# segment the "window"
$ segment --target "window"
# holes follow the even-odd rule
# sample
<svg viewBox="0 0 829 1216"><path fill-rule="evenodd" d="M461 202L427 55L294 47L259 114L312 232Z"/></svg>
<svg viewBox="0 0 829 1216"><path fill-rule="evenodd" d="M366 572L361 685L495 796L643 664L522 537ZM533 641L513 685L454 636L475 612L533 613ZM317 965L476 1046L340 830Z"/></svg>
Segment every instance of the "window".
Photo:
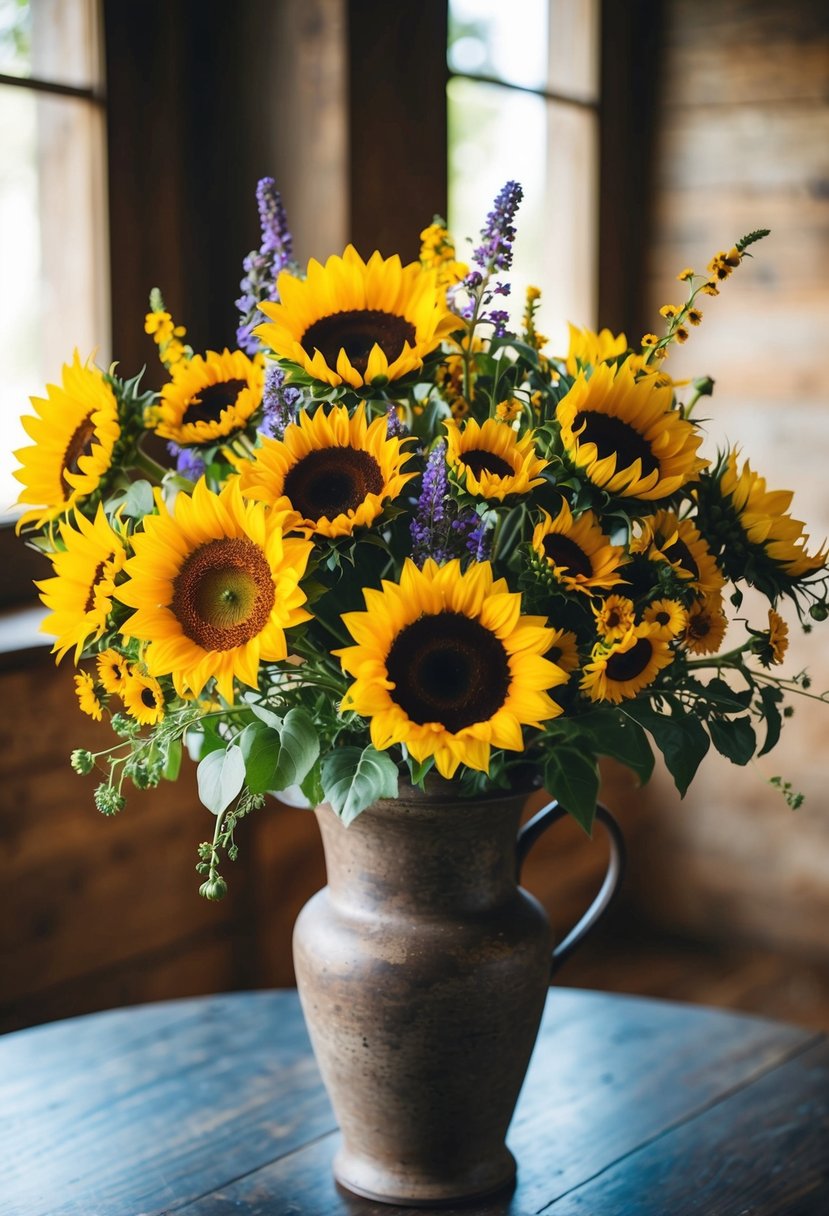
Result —
<svg viewBox="0 0 829 1216"><path fill-rule="evenodd" d="M76 343L82 359L93 353L102 367L110 360L107 237L105 202L105 126L100 64L99 9L95 0L0 0L0 368L0 518L10 519L20 485L13 477L13 450L30 442L19 421L31 395L42 395L45 383L59 381L62 365L72 354L66 343Z"/></svg>
<svg viewBox="0 0 829 1216"><path fill-rule="evenodd" d="M460 237L475 236L496 193L509 178L521 182L525 196L518 213L511 311L514 324L520 320L526 287L532 283L542 289L541 329L551 338L551 348L567 349L567 320L586 326L596 323L598 282L599 5L597 0L450 0L448 109L449 117L449 226L459 243L458 256L464 258Z"/></svg>

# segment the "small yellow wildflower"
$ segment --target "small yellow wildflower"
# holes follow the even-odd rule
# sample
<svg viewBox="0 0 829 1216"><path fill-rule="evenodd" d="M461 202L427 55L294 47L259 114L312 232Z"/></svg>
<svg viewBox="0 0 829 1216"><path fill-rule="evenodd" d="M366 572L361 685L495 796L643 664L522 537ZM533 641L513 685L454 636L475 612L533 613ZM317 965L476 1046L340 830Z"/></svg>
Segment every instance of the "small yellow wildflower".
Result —
<svg viewBox="0 0 829 1216"><path fill-rule="evenodd" d="M642 337L641 344L642 348L648 348L656 346L658 344L659 340L658 336L652 333L647 333Z"/></svg>
<svg viewBox="0 0 829 1216"><path fill-rule="evenodd" d="M712 280L709 280L699 289L703 294L715 296L719 294L719 289L716 282Z"/></svg>
<svg viewBox="0 0 829 1216"><path fill-rule="evenodd" d="M677 326L673 335L680 344L686 342L689 336L689 332L687 328L683 326Z"/></svg>
<svg viewBox="0 0 829 1216"><path fill-rule="evenodd" d="M536 390L531 394L530 403L534 411L539 414L541 411L543 400L543 395L540 390Z"/></svg>
<svg viewBox="0 0 829 1216"><path fill-rule="evenodd" d="M98 696L94 680L88 672L82 672L74 676L75 691L78 698L80 709L94 720L99 722L102 718L103 705Z"/></svg>
<svg viewBox="0 0 829 1216"><path fill-rule="evenodd" d="M462 397L457 397L450 406L452 417L457 420L461 420L469 414L470 408L469 403Z"/></svg>
<svg viewBox="0 0 829 1216"><path fill-rule="evenodd" d="M593 607L597 631L605 641L611 642L623 638L635 624L634 605L632 601L626 597L614 594L609 596L606 600L597 607Z"/></svg>
<svg viewBox="0 0 829 1216"><path fill-rule="evenodd" d="M521 415L522 405L519 400L513 398L503 400L496 405L495 412L495 417L500 421L508 423L512 423Z"/></svg>
<svg viewBox="0 0 829 1216"><path fill-rule="evenodd" d="M677 316L680 311L680 307L671 304L667 304L659 309L659 313L668 320L672 320Z"/></svg>
<svg viewBox="0 0 829 1216"><path fill-rule="evenodd" d="M677 281L691 281L695 276L695 271L691 268L685 267L677 276Z"/></svg>
<svg viewBox="0 0 829 1216"><path fill-rule="evenodd" d="M151 308L145 317L145 332L152 336L158 350L160 361L169 371L183 361L192 357L192 350L182 340L186 334L186 327L174 324L171 314L165 308L160 293L157 289L153 289L150 299Z"/></svg>
<svg viewBox="0 0 829 1216"><path fill-rule="evenodd" d="M693 307L688 310L687 319L692 325L697 326L700 324L703 318L703 314L700 309Z"/></svg>
<svg viewBox="0 0 829 1216"><path fill-rule="evenodd" d="M445 225L436 217L435 221L420 233L421 241L420 261L425 268L435 270L439 287L446 288L460 282L468 272L468 266L457 261L455 257L455 245Z"/></svg>

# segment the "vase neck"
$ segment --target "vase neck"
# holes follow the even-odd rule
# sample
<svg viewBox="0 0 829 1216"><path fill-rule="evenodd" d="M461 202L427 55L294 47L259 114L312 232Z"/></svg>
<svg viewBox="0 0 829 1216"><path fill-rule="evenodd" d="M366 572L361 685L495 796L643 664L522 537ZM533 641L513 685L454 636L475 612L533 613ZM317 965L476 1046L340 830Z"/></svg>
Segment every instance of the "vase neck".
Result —
<svg viewBox="0 0 829 1216"><path fill-rule="evenodd" d="M387 916L421 914L449 910L474 911L497 905L516 892L516 836L526 794L505 794L477 802L446 799L428 799L414 791L411 797L383 801L366 810L347 828L326 804L316 810L324 844L330 897L338 904L358 912L381 912Z"/></svg>

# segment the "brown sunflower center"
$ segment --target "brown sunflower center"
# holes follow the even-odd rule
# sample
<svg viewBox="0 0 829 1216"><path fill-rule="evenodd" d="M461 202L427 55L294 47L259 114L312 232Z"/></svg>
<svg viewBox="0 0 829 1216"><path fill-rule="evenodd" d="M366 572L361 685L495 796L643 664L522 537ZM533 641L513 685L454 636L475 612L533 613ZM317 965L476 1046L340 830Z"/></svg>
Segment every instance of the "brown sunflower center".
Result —
<svg viewBox="0 0 829 1216"><path fill-rule="evenodd" d="M471 450L460 453L460 459L478 479L483 471L500 477L509 477L514 476L514 470L508 462L490 451L483 449L471 449Z"/></svg>
<svg viewBox="0 0 829 1216"><path fill-rule="evenodd" d="M692 617L688 624L688 632L691 637L697 640L702 640L711 632L713 625L711 617L705 612L701 612Z"/></svg>
<svg viewBox="0 0 829 1216"><path fill-rule="evenodd" d="M89 613L94 606L95 600L95 592L108 561L101 561L98 564L91 580L89 591L86 602L84 606L84 613Z"/></svg>
<svg viewBox="0 0 829 1216"><path fill-rule="evenodd" d="M287 472L284 483L284 492L295 509L307 519L316 521L324 517L330 520L359 507L369 494L380 494L385 486L382 472L376 460L369 453L348 447L333 447L311 451Z"/></svg>
<svg viewBox="0 0 829 1216"><path fill-rule="evenodd" d="M699 568L691 553L690 548L678 537L673 543L662 549L662 553L672 565L679 565L681 569L690 574L693 579L698 579L700 573Z"/></svg>
<svg viewBox="0 0 829 1216"><path fill-rule="evenodd" d="M478 622L459 613L444 612L422 617L402 630L395 639L386 660L388 678L396 684L390 695L414 723L438 722L451 733L492 717L503 704L509 691L510 675L507 654L498 638Z"/></svg>
<svg viewBox="0 0 829 1216"><path fill-rule="evenodd" d="M578 444L592 443L596 446L598 459L604 459L615 454L617 459L616 467L617 471L629 468L635 460L640 459L643 478L660 469L659 460L654 457L649 442L635 428L620 418L594 411L579 411L573 420L573 430L578 433Z"/></svg>
<svg viewBox="0 0 829 1216"><path fill-rule="evenodd" d="M376 343L390 363L399 357L406 342L413 347L416 342L416 329L406 318L380 310L345 310L320 318L305 331L301 340L302 347L310 357L319 349L330 369L335 369L340 350L344 350L353 368L362 375L365 374L371 350Z"/></svg>
<svg viewBox="0 0 829 1216"><path fill-rule="evenodd" d="M205 650L225 651L245 644L261 632L268 620L275 601L275 588L269 564L262 550L248 538L224 538L207 542L188 556L174 582L171 608L185 635Z"/></svg>
<svg viewBox="0 0 829 1216"><path fill-rule="evenodd" d="M61 480L65 499L69 498L73 491L73 487L66 478L66 473L75 474L80 473L79 462L81 458L90 454L95 433L95 426L89 414L77 427L70 438L64 453L61 470Z"/></svg>
<svg viewBox="0 0 829 1216"><path fill-rule="evenodd" d="M623 682L633 679L642 674L650 662L653 652L652 642L646 638L640 638L628 651L614 653L609 659L606 666L606 676L614 681Z"/></svg>
<svg viewBox="0 0 829 1216"><path fill-rule="evenodd" d="M663 627L669 624L671 618L669 613L665 609L660 609L653 618L656 623Z"/></svg>
<svg viewBox="0 0 829 1216"><path fill-rule="evenodd" d="M183 422L190 424L201 422L219 422L223 410L235 403L241 391L248 386L245 380L238 379L230 379L203 387L188 403L183 414Z"/></svg>
<svg viewBox="0 0 829 1216"><path fill-rule="evenodd" d="M543 544L544 553L553 565L566 570L570 577L582 576L588 578L594 574L591 561L578 544L568 537L558 533L551 533L544 537Z"/></svg>
<svg viewBox="0 0 829 1216"><path fill-rule="evenodd" d="M146 708L152 709L157 707L156 697L152 689L145 687L143 687L140 696L141 701Z"/></svg>

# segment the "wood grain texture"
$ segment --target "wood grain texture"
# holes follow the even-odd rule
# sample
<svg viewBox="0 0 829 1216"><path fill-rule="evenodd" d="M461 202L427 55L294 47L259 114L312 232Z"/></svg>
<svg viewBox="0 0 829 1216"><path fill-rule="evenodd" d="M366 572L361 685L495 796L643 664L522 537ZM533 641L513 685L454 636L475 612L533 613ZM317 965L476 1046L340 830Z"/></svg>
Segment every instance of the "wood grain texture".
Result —
<svg viewBox="0 0 829 1216"><path fill-rule="evenodd" d="M311 1054L295 993L269 992L145 1006L29 1030L0 1039L0 1216L156 1216L173 1211L195 1216L389 1216L397 1209L354 1199L335 1186L329 1168L340 1139ZM827 1046L824 1039L781 1024L698 1008L561 989L550 993L538 1043L508 1141L520 1164L515 1192L462 1210L469 1216L528 1216L541 1210L596 1213L735 1212L727 1197L751 1195L753 1215L823 1216L826 1197ZM711 1206L690 1206L698 1192L711 1198ZM664 1206L648 1196L648 1178Z"/></svg>

